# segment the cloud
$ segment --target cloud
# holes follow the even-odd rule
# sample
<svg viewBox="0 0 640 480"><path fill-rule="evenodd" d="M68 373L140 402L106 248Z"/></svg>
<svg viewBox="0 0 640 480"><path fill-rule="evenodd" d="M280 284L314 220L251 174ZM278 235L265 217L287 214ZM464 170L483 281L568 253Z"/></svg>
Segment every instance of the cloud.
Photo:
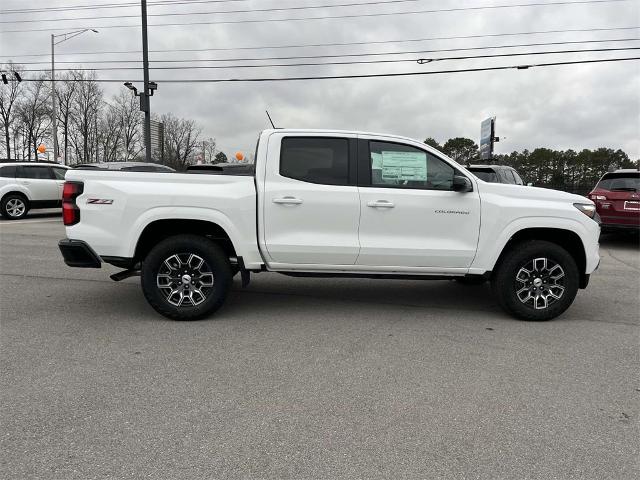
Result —
<svg viewBox="0 0 640 480"><path fill-rule="evenodd" d="M174 84L159 82L159 88L152 100L152 109L158 113L169 112L198 121L205 136L214 136L226 151L253 150L259 130L270 126L264 111L267 107L279 127L333 128L394 133L421 139L431 136L440 141L456 136L479 137L480 122L488 116L497 116L500 152L545 147L577 150L602 146L624 149L632 158L640 158L640 61L631 62L396 78L231 84ZM350 19L204 26L150 27L149 49L211 48L377 40L587 28L637 26L640 13L637 1L599 4L518 8ZM199 59L416 50L522 43L639 37L639 29L609 32L567 33L396 44L286 49L166 53L152 53L152 60ZM152 71L152 79L187 78L215 78L433 70L637 55L636 51L439 62L421 66L414 63L378 65L206 70ZM59 60L84 61L95 59L139 59L141 54L63 55L70 52L93 51L140 50L140 29L100 29L101 25L138 22L134 18L90 21L26 24L33 28L51 25L58 27L97 26L101 33L79 37L56 47ZM399 4L289 12L219 15L214 18L276 18L343 13L404 11L443 7L443 3L425 0ZM27 34L0 34L1 56L13 55L49 52L49 33L42 32ZM257 0L242 2L148 7L150 13L203 11L300 5L291 1ZM31 14L29 18L46 19L96 14L138 13L138 8ZM142 78L138 71L100 73L102 78ZM539 48L568 49L620 46L615 43ZM87 4L79 0L60 0L37 4L44 6ZM149 23L185 21L195 17L154 17ZM447 2L446 7L478 5L467 0ZM125 87L115 84L104 84L107 96ZM24 2L4 0L5 8L24 8ZM4 30L20 28L15 24L3 24ZM333 3L325 0L315 0L314 4ZM198 21L215 17L200 15ZM4 20L19 16L3 15ZM528 51L526 47L509 51Z"/></svg>

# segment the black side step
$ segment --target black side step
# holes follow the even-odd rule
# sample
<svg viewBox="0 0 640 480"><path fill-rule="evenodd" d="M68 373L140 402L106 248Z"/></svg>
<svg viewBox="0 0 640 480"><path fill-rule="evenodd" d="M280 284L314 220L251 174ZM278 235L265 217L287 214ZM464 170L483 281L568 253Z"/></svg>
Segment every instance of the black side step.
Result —
<svg viewBox="0 0 640 480"><path fill-rule="evenodd" d="M141 272L139 269L132 268L134 269L129 269L110 275L110 277L112 280L117 282L134 276L140 276Z"/></svg>

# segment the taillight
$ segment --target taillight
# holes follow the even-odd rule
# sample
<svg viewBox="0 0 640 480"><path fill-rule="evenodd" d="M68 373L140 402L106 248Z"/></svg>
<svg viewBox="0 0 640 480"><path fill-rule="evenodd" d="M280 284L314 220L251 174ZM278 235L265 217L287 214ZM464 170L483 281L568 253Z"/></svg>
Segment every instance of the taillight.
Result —
<svg viewBox="0 0 640 480"><path fill-rule="evenodd" d="M593 194L591 196L592 201L593 200L607 200L607 197L603 195Z"/></svg>
<svg viewBox="0 0 640 480"><path fill-rule="evenodd" d="M80 211L76 202L76 198L83 193L83 182L76 182L68 181L64 183L62 200L63 214L63 222L65 226L70 226L76 224L80 221Z"/></svg>

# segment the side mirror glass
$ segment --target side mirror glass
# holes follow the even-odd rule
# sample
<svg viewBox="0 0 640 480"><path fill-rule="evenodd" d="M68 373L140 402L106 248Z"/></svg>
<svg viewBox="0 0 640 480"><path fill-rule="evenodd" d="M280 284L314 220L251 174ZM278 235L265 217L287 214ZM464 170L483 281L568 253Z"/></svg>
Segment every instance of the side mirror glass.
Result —
<svg viewBox="0 0 640 480"><path fill-rule="evenodd" d="M473 191L473 187L471 182L466 176L458 175L454 175L453 180L452 186L452 190L458 192L469 192Z"/></svg>

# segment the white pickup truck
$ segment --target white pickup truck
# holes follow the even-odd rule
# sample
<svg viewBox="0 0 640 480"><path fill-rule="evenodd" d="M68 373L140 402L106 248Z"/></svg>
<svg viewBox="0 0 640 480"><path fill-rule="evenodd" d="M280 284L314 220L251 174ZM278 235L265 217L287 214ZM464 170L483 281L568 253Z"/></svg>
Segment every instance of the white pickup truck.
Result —
<svg viewBox="0 0 640 480"><path fill-rule="evenodd" d="M437 279L456 279L469 284L490 280L499 304L512 315L527 320L549 320L565 312L598 265L600 227L593 202L584 197L547 189L484 182L434 148L408 138L388 135L325 130L274 129L260 133L254 167L221 172L200 170L189 173L143 173L110 171L70 170L65 177L63 212L67 238L59 242L60 249L68 266L100 268L102 261L127 269L111 277L116 280L139 274L144 294L154 310L174 320L200 319L221 307L238 272L245 286L252 272L270 271L295 276Z"/></svg>

